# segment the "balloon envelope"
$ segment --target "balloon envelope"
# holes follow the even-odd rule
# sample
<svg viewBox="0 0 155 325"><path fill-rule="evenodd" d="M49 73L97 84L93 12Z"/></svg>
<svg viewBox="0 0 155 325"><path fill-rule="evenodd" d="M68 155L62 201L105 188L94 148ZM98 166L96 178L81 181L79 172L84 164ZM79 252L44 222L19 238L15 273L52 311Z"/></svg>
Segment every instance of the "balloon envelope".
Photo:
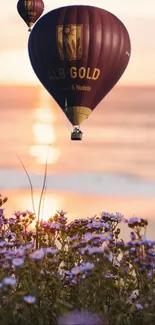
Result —
<svg viewBox="0 0 155 325"><path fill-rule="evenodd" d="M90 6L75 5L59 8L51 11L42 17L35 25L30 35L28 47L30 60L33 68L38 78L59 105L73 125L80 125L90 114L98 104L114 86L120 78L127 66L130 58L130 53L131 49L129 35L124 25L117 17L105 10Z"/></svg>
<svg viewBox="0 0 155 325"><path fill-rule="evenodd" d="M21 17L26 23L29 27L33 27L31 26L36 22L43 12L44 10L44 4L42 0L19 0L17 4L17 8L18 12Z"/></svg>

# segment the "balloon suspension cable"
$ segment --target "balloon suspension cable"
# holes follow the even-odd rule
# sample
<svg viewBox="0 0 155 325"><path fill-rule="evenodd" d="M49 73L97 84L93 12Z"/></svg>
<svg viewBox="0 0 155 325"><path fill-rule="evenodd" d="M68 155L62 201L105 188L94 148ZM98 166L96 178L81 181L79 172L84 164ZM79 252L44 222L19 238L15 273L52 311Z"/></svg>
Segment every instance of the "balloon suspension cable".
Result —
<svg viewBox="0 0 155 325"><path fill-rule="evenodd" d="M70 122L67 121L65 117L64 119L66 127L68 129L69 135L72 131L72 124L71 126Z"/></svg>
<svg viewBox="0 0 155 325"><path fill-rule="evenodd" d="M69 135L71 133L72 129L72 127L70 123L66 118L65 116L64 120L67 128L69 132ZM66 114L67 110L67 98L65 98L64 109L63 110Z"/></svg>

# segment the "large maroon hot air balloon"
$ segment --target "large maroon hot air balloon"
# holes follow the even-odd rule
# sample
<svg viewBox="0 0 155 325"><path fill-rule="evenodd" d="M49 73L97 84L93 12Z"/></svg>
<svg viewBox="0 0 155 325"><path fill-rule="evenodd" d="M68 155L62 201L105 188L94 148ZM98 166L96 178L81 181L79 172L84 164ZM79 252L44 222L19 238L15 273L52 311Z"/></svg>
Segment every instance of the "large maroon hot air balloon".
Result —
<svg viewBox="0 0 155 325"><path fill-rule="evenodd" d="M112 14L105 10L90 6L75 5L59 8L51 11L45 15L37 22L32 31L30 36L28 45L30 61L35 72L40 81L59 105L73 126L77 126L71 136L72 139L82 139L82 132L78 129L82 122L88 117L98 104L114 86L120 78L125 70L129 62L131 49L129 36L127 30L121 21Z"/></svg>
<svg viewBox="0 0 155 325"><path fill-rule="evenodd" d="M19 0L17 4L17 9L19 14L29 27L29 31L31 31L31 28L35 22L36 22L43 12L44 10L44 4L42 0Z"/></svg>

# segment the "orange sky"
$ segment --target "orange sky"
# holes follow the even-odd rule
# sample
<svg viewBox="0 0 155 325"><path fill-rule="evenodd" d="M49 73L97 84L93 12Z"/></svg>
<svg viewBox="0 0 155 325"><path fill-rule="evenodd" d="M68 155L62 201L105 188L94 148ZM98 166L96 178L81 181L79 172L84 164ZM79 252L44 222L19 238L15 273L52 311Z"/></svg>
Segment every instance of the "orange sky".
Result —
<svg viewBox="0 0 155 325"><path fill-rule="evenodd" d="M128 67L123 76L119 82L121 84L130 84L155 85L155 66L154 62L155 50L155 44L153 36L153 33L155 29L155 0L124 0L110 0L106 1L98 0L96 5L110 11L120 18L126 26L130 35L132 47L132 56ZM1 14L0 27L1 31L0 54L0 84L40 84L31 67L27 51L27 41L29 36L26 25L19 16L16 9L17 0L8 0L3 2L3 10ZM64 0L59 0L55 1L47 0L45 1L45 13L55 8L64 5ZM85 3L82 0L78 0L78 4L84 4L94 5L94 0L85 0ZM77 1L66 0L65 4L77 4Z"/></svg>

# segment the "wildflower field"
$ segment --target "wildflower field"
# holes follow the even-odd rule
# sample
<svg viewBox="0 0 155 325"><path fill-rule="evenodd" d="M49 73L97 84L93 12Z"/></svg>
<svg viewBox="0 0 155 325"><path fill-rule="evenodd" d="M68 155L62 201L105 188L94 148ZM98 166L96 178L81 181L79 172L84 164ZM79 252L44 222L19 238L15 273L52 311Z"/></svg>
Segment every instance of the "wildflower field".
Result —
<svg viewBox="0 0 155 325"><path fill-rule="evenodd" d="M136 217L126 220L121 213L112 214L102 211L99 216L82 219L77 219L68 224L65 211L59 211L46 222L35 220L35 214L29 211L21 212L16 212L10 217L5 215L5 205L8 199L0 196L0 325L7 325L125 325L155 325L155 241L147 240L146 233L148 221L144 219ZM126 223L126 227L130 228L130 239L126 242L122 241L120 223ZM35 222L35 229L31 227Z"/></svg>

